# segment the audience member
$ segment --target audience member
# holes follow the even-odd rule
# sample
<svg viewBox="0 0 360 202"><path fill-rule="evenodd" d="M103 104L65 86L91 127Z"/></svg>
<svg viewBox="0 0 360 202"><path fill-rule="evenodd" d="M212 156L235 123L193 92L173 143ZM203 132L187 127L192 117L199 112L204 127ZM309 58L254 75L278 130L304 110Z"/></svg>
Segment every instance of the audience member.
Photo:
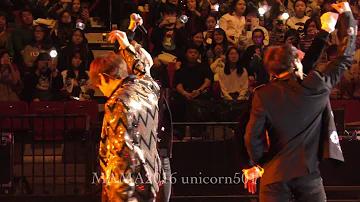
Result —
<svg viewBox="0 0 360 202"><path fill-rule="evenodd" d="M67 45L60 50L58 60L58 66L57 64L59 71L61 71L66 70L70 63L72 56L76 53L80 53L83 60L82 62L84 63L86 70L90 70L89 69L91 63L94 59L94 55L92 51L88 48L87 43L88 43L83 31L80 29L76 29L72 32L71 39Z"/></svg>
<svg viewBox="0 0 360 202"><path fill-rule="evenodd" d="M254 77L254 71L249 67L250 63L253 58L255 54L261 55L266 46L265 46L263 42L264 38L264 34L262 30L260 29L255 29L252 33L252 38L254 45L249 46L245 51L242 56L241 59L241 65L246 68L250 76Z"/></svg>
<svg viewBox="0 0 360 202"><path fill-rule="evenodd" d="M196 31L197 30L205 30L204 18L205 18L207 13L204 9L202 14L199 10L199 7L197 1L198 0L187 0L187 7L185 11L185 13L189 18L188 22L185 25L185 27L187 31L187 33L192 33Z"/></svg>
<svg viewBox="0 0 360 202"><path fill-rule="evenodd" d="M322 9L320 8L323 6L324 2L324 0L308 0L307 2L306 15L311 18L320 18Z"/></svg>
<svg viewBox="0 0 360 202"><path fill-rule="evenodd" d="M246 22L244 14L247 7L246 1L244 0L233 0L235 1L231 1L231 3L229 7L229 13L228 13L224 15L220 18L219 23L220 28L224 30L226 33L227 39L231 45L236 46L234 47L245 49L246 47L246 35L247 35L245 27Z"/></svg>
<svg viewBox="0 0 360 202"><path fill-rule="evenodd" d="M200 57L198 60L199 63L208 64L208 60L206 54L206 50L204 45L204 41L203 32L201 31L195 31L191 36L190 41L189 39L189 44L193 44L199 47L200 53ZM181 67L182 61L186 60L185 55L186 55L187 47L185 47L178 53L177 58L176 65L176 69L178 69Z"/></svg>
<svg viewBox="0 0 360 202"><path fill-rule="evenodd" d="M271 8L265 15L268 20L268 22L266 28L268 28L268 30L272 30L272 25L273 20L278 19L278 16L280 16L284 13L288 13L291 16L295 16L294 7L295 0L275 0L269 5Z"/></svg>
<svg viewBox="0 0 360 202"><path fill-rule="evenodd" d="M51 16L48 16L49 11L53 5L54 6L57 2L57 0L40 0L38 1L37 1L36 5L33 6L34 19L36 19L41 18L46 19Z"/></svg>
<svg viewBox="0 0 360 202"><path fill-rule="evenodd" d="M212 40L213 38L212 43L208 51L207 52L208 63L211 65L213 62L222 57L222 55L224 55L229 45L226 34L224 30L220 28L216 28L213 33Z"/></svg>
<svg viewBox="0 0 360 202"><path fill-rule="evenodd" d="M52 59L49 53L45 52L40 53L34 63L34 71L25 77L24 83L23 100L28 102L37 101L53 101L60 100L60 91L64 86L62 77L56 67L52 62Z"/></svg>
<svg viewBox="0 0 360 202"><path fill-rule="evenodd" d="M34 27L33 35L33 39L31 43L27 46L26 47L25 46L23 58L24 56L24 62L27 68L26 68L25 72L28 72L29 68L32 68L34 62L38 56L41 52L50 52L51 49L55 51L55 49L52 45L48 32L47 27L43 25L38 25Z"/></svg>
<svg viewBox="0 0 360 202"><path fill-rule="evenodd" d="M149 10L150 11L147 15L146 23L145 23L148 29L156 26L160 23L159 21L161 18L161 12L163 4L161 0L152 0L154 1L150 1Z"/></svg>
<svg viewBox="0 0 360 202"><path fill-rule="evenodd" d="M210 100L209 90L211 83L213 79L213 75L209 67L209 66L199 63L198 60L200 56L200 51L198 46L194 45L189 45L187 49L186 56L186 60L182 64L180 69L176 70L174 77L174 85L176 88L178 94L176 95L174 100L175 102L173 106L176 119L182 121L186 120L187 114L187 105L183 103L187 101L198 100Z"/></svg>
<svg viewBox="0 0 360 202"><path fill-rule="evenodd" d="M252 32L256 29L260 29L263 31L264 35L263 43L265 46L269 45L269 36L268 32L266 28L262 26L260 26L260 15L257 9L252 6L251 7L247 7L246 21L247 37L246 48L252 45L253 45L252 34Z"/></svg>
<svg viewBox="0 0 360 202"><path fill-rule="evenodd" d="M290 44L298 48L299 47L300 39L298 32L299 31L297 31L293 29L290 29L285 32L284 40L286 44Z"/></svg>
<svg viewBox="0 0 360 202"><path fill-rule="evenodd" d="M223 70L225 67L226 57L224 53L223 55L222 55L215 60L211 65L210 63L210 67L214 75L214 81L219 81L219 72L223 71Z"/></svg>
<svg viewBox="0 0 360 202"><path fill-rule="evenodd" d="M12 35L12 40L14 48L15 54L15 61L17 64L22 65L23 61L24 50L27 45L31 44L33 36L33 21L34 19L31 10L27 9L25 9L20 12L21 22L22 20L22 25L21 25L13 30Z"/></svg>
<svg viewBox="0 0 360 202"><path fill-rule="evenodd" d="M59 0L58 2L51 7L48 11L48 17L50 17L54 19L58 19L60 16L60 14L67 10L69 10L69 4L72 2L69 0Z"/></svg>
<svg viewBox="0 0 360 202"><path fill-rule="evenodd" d="M141 7L144 24L151 35L135 34L142 39L149 39L153 46L152 55L154 59L154 65L151 71L153 77L160 80L163 87L168 89L171 81L178 92L172 97L174 112L175 121L193 121L200 116L196 112L207 108L212 99L221 97L225 100L247 100L252 88L270 82L270 76L263 67L263 56L267 46L291 44L304 52L309 48L319 28L318 22L321 14L332 10L331 4L336 0L275 0L271 1L219 0L141 0L137 1L126 0L113 3L114 23L119 23L119 30L128 27L129 15ZM93 95L92 86L88 79L87 70L94 56L87 43L84 32L92 32L90 17L91 9L87 9L87 3L80 0L41 0L29 2L31 9L24 9L16 19L15 25L5 12L0 11L0 50L1 60L0 83L1 101L21 99L29 102L47 100L85 100ZM360 51L358 50L351 68L344 76L331 94L331 99L360 99L360 82L359 69ZM339 40L336 29L330 36L326 50L316 68L321 71L322 66L329 62L335 53ZM46 25L53 30L47 35L47 27L40 25L33 26L33 20L39 18L57 19L56 24ZM355 18L359 18L357 13L359 6L355 0L350 0ZM59 61L49 56L53 46L58 50ZM259 15L258 8L267 5L271 7L264 15ZM189 21L183 24L179 19L184 13L189 17ZM291 16L287 21L281 16L285 11ZM358 30L356 45L360 49L360 35ZM84 29L76 29L79 22L86 24ZM218 101L226 104L243 102ZM173 66L176 61L174 77L171 72ZM211 93L211 89L218 94L214 97ZM17 65L11 63L13 58Z"/></svg>
<svg viewBox="0 0 360 202"><path fill-rule="evenodd" d="M170 4L165 4L163 8L162 14L162 18L161 22L158 26L154 27L150 37L151 37L151 41L154 46L152 53L153 57L155 57L154 62L154 67L156 68L162 65L167 65L169 61L163 59L158 57L160 54L165 53L169 54L175 57L181 49L184 44L184 39L186 43L188 38L187 33L185 29L182 25L177 17L177 14L174 5Z"/></svg>
<svg viewBox="0 0 360 202"><path fill-rule="evenodd" d="M205 25L206 23L206 31L203 32L204 39L204 43L206 48L210 47L210 46L212 43L212 39L213 33L215 29L217 23L217 19L215 15L211 14L206 17Z"/></svg>
<svg viewBox="0 0 360 202"><path fill-rule="evenodd" d="M0 65L0 101L19 101L18 93L20 92L20 74L15 65L11 63L10 57L9 57L8 53L4 52L3 51L0 55L1 62Z"/></svg>
<svg viewBox="0 0 360 202"><path fill-rule="evenodd" d="M207 0L198 0L197 3L197 8L200 13L201 13L201 17L202 19L206 19L206 18L209 14L211 11L211 2Z"/></svg>
<svg viewBox="0 0 360 202"><path fill-rule="evenodd" d="M336 4L337 2L337 0L324 0L323 4L322 5L322 14L330 11L333 10L332 4Z"/></svg>
<svg viewBox="0 0 360 202"><path fill-rule="evenodd" d="M286 42L284 41L285 35L286 28L285 21L285 20L282 19L281 16L278 16L278 18L274 20L273 19L272 26L273 24L272 29L273 30L269 31L269 45L274 46L282 45Z"/></svg>
<svg viewBox="0 0 360 202"><path fill-rule="evenodd" d="M69 65L67 69L62 72L61 73L63 80L65 93L62 94L65 95L65 99L70 100L79 100L81 101L90 99L90 95L92 95L93 87L91 86L91 82L89 78L89 73L86 69L85 63L82 62L87 59L83 58L82 57L80 53L76 53L70 57Z"/></svg>
<svg viewBox="0 0 360 202"><path fill-rule="evenodd" d="M55 45L55 46L58 51L62 48L66 46L71 39L72 35L71 36L73 29L71 21L71 16L70 12L66 11L64 11L59 14L59 19L56 24L54 28L51 30L50 34L52 41Z"/></svg>
<svg viewBox="0 0 360 202"><path fill-rule="evenodd" d="M249 98L248 90L249 82L248 75L246 69L241 66L240 61L240 51L233 47L228 49L226 56L226 61L225 68L219 71L219 81L221 89L221 97L226 100L248 100Z"/></svg>
<svg viewBox="0 0 360 202"><path fill-rule="evenodd" d="M69 4L70 10L69 8L71 15L71 19L72 27L75 27L77 19L81 18L85 20L84 24L88 27L91 27L89 10L87 8L83 8L80 0L74 0Z"/></svg>
<svg viewBox="0 0 360 202"><path fill-rule="evenodd" d="M0 53L6 52L8 53L10 57L14 57L14 51L12 42L11 35L7 29L7 15L5 12L1 11L0 12Z"/></svg>
<svg viewBox="0 0 360 202"><path fill-rule="evenodd" d="M295 15L295 16L290 17L287 21L287 25L292 29L299 31L299 33L303 33L303 31L305 23L310 17L309 17L305 15L306 8L306 4L305 0L296 0L294 5Z"/></svg>
<svg viewBox="0 0 360 202"><path fill-rule="evenodd" d="M305 36L300 39L300 49L304 52L308 51L307 50L311 45L316 35L320 30L320 24L313 18L306 20L304 27L304 32Z"/></svg>

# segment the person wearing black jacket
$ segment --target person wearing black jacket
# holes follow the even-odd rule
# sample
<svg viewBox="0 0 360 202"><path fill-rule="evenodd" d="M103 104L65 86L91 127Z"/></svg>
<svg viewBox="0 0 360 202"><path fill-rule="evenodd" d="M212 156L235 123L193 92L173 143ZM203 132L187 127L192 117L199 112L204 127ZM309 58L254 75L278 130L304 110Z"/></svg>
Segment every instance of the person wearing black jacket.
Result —
<svg viewBox="0 0 360 202"><path fill-rule="evenodd" d="M321 30L316 36L308 50L306 52L302 60L301 60L303 68L303 73L305 73L300 76L306 75L312 70L316 67L327 45L330 34L328 31ZM241 166L240 167L246 170L252 166L251 162L249 165L250 160L245 147L244 142L244 138L246 126L249 120L250 114L247 110L239 120L239 125L236 131L236 137L238 138L237 143L238 159ZM257 67L257 69L261 69L262 75L269 75L265 68L263 64L264 50L260 57L255 57L256 59L251 62L251 66L261 65L261 68ZM323 123L336 128L335 123L333 119L329 119L329 123ZM264 82L257 83L256 86L261 86L270 82L268 78L267 80L261 80ZM298 82L302 82L302 80L298 78ZM291 44L296 47L298 45ZM324 134L328 134L325 131ZM258 63L261 62L261 64Z"/></svg>
<svg viewBox="0 0 360 202"><path fill-rule="evenodd" d="M298 82L293 69L302 69L297 49L290 45L270 48L266 53L264 63L269 73L276 75L276 80L255 90L250 118L245 135L245 144L250 157L256 166L261 166L264 170L260 182L260 202L283 201L289 201L292 196L298 201L326 201L326 197L318 167L319 162L326 158L333 159L340 162L344 161L336 129L332 127L329 103L329 94L344 73L351 65L355 52L356 24L348 3L343 2L333 6L340 13L339 24L339 36L342 40L339 47L338 56L322 72L312 71L302 81ZM322 31L330 32L334 30L337 18L335 13L327 13L322 16ZM268 135L268 141L264 141L262 134L264 127Z"/></svg>

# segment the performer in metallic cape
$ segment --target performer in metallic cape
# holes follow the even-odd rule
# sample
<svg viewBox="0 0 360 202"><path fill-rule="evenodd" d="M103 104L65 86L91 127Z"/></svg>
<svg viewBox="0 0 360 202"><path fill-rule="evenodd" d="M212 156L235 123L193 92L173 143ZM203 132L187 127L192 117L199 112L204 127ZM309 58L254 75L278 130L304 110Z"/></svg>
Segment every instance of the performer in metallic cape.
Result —
<svg viewBox="0 0 360 202"><path fill-rule="evenodd" d="M318 165L324 159L331 159L340 162L344 162L341 148L336 130L334 126L329 103L329 94L344 73L351 65L354 55L357 24L353 17L349 4L343 1L342 3L332 5L340 15L332 12L326 13L321 17L322 27L319 37L327 38L328 34L333 31L338 20L338 34L341 40L337 57L321 72L314 70L309 72L305 79L301 71L303 67L299 53L295 47L288 45L270 48L266 53L264 62L268 72L277 76L274 81L255 90L250 120L247 126L245 137L245 142L248 152L256 167L244 171L246 178L250 179L247 184L252 193L256 187L252 180L261 177L260 184L260 202L289 201L292 196L298 201L327 201ZM268 141L262 137L263 128L267 130ZM304 66L304 70L312 66L313 62L309 59L311 66ZM300 77L300 81L295 77L297 73ZM318 47L321 52L323 47Z"/></svg>
<svg viewBox="0 0 360 202"><path fill-rule="evenodd" d="M102 171L104 183L102 194L102 202L109 202L136 201L154 201L159 188L160 182L164 179L160 160L157 149L158 108L158 100L160 95L159 86L151 77L149 71L152 64L152 60L149 54L142 48L136 48L129 43L124 32L116 31L110 34L110 41L118 40L121 45L120 49L130 51L130 54L120 56L113 53L97 58L93 61L90 67L90 77L94 85L98 87L102 92L109 99L105 105L105 112L99 151L100 159L100 164Z"/></svg>
<svg viewBox="0 0 360 202"><path fill-rule="evenodd" d="M169 102L169 89L167 89L166 79L158 78L160 80L156 80L160 87L160 96L158 106L159 106L158 131L157 136L158 142L158 148L163 170L165 177L161 187L160 188L156 201L159 202L167 202L170 200L171 192L171 169L170 160L172 153L172 120L170 108L168 104ZM119 54L123 58L125 58L128 66L129 67L133 66L134 62L140 57L145 62L146 66L135 66L135 68L130 68L132 70L132 74L136 75L140 79L152 79L149 73L152 65L151 56L138 44L133 40L135 36L135 30L143 23L140 15L134 13L130 15L130 23L125 37L124 33L120 31L111 31L109 39L111 43L115 42L115 52ZM129 41L131 41L131 45L129 45Z"/></svg>

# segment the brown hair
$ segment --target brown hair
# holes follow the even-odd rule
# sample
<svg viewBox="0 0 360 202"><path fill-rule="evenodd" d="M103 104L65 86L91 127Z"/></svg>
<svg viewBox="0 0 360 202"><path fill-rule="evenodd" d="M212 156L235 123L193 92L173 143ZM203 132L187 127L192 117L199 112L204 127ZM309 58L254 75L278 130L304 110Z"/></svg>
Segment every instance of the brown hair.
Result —
<svg viewBox="0 0 360 202"><path fill-rule="evenodd" d="M298 58L298 54L297 50L294 46L287 44L280 46L275 46L271 47L265 52L264 61L264 65L269 74L273 74L276 75L284 72L289 70L294 67L293 62L294 60Z"/></svg>
<svg viewBox="0 0 360 202"><path fill-rule="evenodd" d="M111 77L116 78L114 79L119 79L127 77L129 75L129 71L127 67L127 65L123 58L121 58L118 54L117 56L114 52L110 52L107 54L99 57L94 60L93 61L90 66L90 78L93 85L95 86L99 85L100 81L100 77L99 76L100 73L104 73ZM109 77L105 77L106 79Z"/></svg>

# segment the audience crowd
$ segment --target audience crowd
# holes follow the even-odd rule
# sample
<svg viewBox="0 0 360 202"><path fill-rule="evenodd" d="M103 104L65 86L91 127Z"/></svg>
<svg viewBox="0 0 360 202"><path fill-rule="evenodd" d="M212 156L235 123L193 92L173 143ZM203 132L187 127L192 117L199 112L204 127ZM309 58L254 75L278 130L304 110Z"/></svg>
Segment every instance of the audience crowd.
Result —
<svg viewBox="0 0 360 202"><path fill-rule="evenodd" d="M220 108L222 112L231 109L244 109L240 105L250 99L253 89L269 82L272 78L263 67L263 54L269 46L291 44L306 53L320 27L320 17L323 13L332 10L331 5L336 0L161 0L126 1L129 11L114 15L123 15L117 27L126 31L128 20L128 12L136 12L142 15L148 35L137 31L135 39L149 50L154 60L152 71L153 77L159 81L163 88L169 88L172 93L170 102L175 121L198 121L213 120L214 117L206 118L213 111ZM83 7L81 0L39 0L37 4L26 7L18 13L18 25L10 27L9 14L0 10L0 56L1 60L0 83L0 101L47 101L88 100L93 98L95 88L91 84L88 73L90 64L95 57L84 34L92 30L89 10ZM360 35L358 34L356 55L352 66L331 94L331 99L360 99ZM339 40L335 30L330 36L326 49L316 68L320 71L335 56ZM349 0L356 19L359 19L359 1Z"/></svg>

